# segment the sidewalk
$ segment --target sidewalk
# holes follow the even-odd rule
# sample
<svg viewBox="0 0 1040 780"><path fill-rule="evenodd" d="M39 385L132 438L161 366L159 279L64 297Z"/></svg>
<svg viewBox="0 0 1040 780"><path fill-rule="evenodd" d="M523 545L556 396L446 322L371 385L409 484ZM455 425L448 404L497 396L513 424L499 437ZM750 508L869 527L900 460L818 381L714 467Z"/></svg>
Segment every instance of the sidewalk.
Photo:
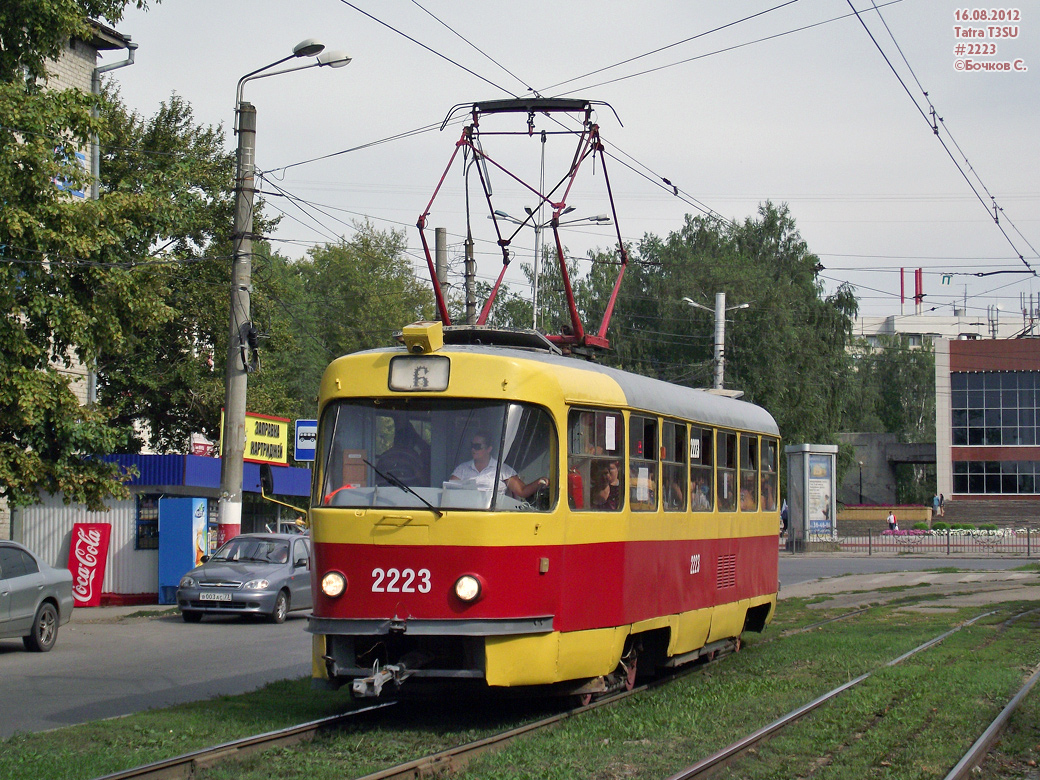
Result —
<svg viewBox="0 0 1040 780"><path fill-rule="evenodd" d="M107 623L118 622L125 619L137 617L144 619L151 619L162 617L179 616L179 611L176 605L159 605L108 606L94 607L78 607L73 610L71 622L80 624L91 623Z"/></svg>

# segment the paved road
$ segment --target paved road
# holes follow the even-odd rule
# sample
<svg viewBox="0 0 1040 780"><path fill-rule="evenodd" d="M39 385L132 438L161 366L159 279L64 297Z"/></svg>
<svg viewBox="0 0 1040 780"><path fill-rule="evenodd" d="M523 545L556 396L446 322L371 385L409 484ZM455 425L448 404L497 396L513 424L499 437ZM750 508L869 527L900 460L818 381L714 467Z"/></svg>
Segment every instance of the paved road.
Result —
<svg viewBox="0 0 1040 780"><path fill-rule="evenodd" d="M994 570L1001 571L1019 567L1037 559L1028 561L1022 557L953 558L946 556L934 556L924 557L844 555L837 553L820 553L798 554L780 553L779 574L782 598L784 585L792 585L814 579L852 574L868 574L895 571L921 571L948 567L973 570Z"/></svg>
<svg viewBox="0 0 1040 780"><path fill-rule="evenodd" d="M274 680L307 677L310 673L310 635L305 632L305 613L292 613L283 625L209 618L200 624L184 624L176 612L161 617L127 618L142 608L76 610L72 622L61 628L56 647L49 654L25 653L20 640L0 640L0 740L20 732L36 732L179 703L250 691ZM841 575L949 567L1002 570L1023 565L1024 559L970 559L845 556L831 553L780 554L780 583L790 586L818 578Z"/></svg>
<svg viewBox="0 0 1040 780"><path fill-rule="evenodd" d="M200 624L184 624L176 612L164 617L117 619L142 608L116 610L76 609L72 622L60 628L56 648L45 654L24 652L21 640L0 640L0 739L21 732L36 732L179 703L250 691L277 680L310 675L310 634L305 633L306 613L291 613L283 625L241 621L236 618L207 618Z"/></svg>

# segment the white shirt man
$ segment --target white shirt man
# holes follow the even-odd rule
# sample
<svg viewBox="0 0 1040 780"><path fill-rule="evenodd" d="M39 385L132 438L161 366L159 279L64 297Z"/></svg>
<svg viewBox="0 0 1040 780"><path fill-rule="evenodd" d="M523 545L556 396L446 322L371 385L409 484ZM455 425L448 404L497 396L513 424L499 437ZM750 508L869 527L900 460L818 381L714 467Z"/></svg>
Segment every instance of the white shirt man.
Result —
<svg viewBox="0 0 1040 780"><path fill-rule="evenodd" d="M540 487L548 485L548 480L544 478L526 484L517 476L517 472L506 464L502 464L498 485L494 484L498 461L491 456L491 446L488 437L481 432L473 436L471 444L473 459L459 465L451 474L450 480L462 480L473 479L476 486L481 489L488 490L496 489L500 493L504 493L507 487L516 497L526 499Z"/></svg>

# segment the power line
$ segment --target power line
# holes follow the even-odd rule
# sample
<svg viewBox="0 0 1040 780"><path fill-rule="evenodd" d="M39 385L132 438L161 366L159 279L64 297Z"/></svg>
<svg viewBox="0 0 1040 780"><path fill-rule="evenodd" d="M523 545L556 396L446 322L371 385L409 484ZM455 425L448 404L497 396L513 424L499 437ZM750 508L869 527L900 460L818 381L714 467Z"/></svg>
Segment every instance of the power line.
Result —
<svg viewBox="0 0 1040 780"><path fill-rule="evenodd" d="M849 6L879 52L891 71L918 111L922 118L926 121L943 148L979 201L989 213L989 206L984 200L969 177L955 157L950 149L939 134L937 125L930 121L929 116L921 107L894 66L889 58L862 17L860 11L856 9L851 0L846 0ZM1034 273L1032 267L1015 245L1011 238L1001 225L997 214L995 212L994 217L994 222L1009 244L1015 252L1019 259L1030 271ZM932 111L931 116L935 117L934 110L928 97L928 93L922 89ZM994 211L999 211L995 199L993 199ZM880 18L880 11L875 3L875 10ZM1037 251L1030 245L1035 255ZM976 171L976 179L978 175ZM943 125L945 129L945 123Z"/></svg>

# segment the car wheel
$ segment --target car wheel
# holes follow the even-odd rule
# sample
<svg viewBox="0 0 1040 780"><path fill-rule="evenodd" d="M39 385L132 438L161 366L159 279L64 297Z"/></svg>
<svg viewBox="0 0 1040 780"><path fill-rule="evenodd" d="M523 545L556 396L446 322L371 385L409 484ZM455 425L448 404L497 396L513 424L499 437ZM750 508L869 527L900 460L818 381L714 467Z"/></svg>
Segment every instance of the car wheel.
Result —
<svg viewBox="0 0 1040 780"><path fill-rule="evenodd" d="M55 607L49 603L45 603L40 606L33 621L31 633L23 638L23 644L27 650L35 652L47 652L53 647L56 641L58 629L58 616Z"/></svg>
<svg viewBox="0 0 1040 780"><path fill-rule="evenodd" d="M185 623L198 623L202 621L203 613L196 611L182 611L182 618Z"/></svg>
<svg viewBox="0 0 1040 780"><path fill-rule="evenodd" d="M273 610L269 616L270 622L277 624L283 623L286 617L289 607L289 600L286 591L280 591L277 596Z"/></svg>

